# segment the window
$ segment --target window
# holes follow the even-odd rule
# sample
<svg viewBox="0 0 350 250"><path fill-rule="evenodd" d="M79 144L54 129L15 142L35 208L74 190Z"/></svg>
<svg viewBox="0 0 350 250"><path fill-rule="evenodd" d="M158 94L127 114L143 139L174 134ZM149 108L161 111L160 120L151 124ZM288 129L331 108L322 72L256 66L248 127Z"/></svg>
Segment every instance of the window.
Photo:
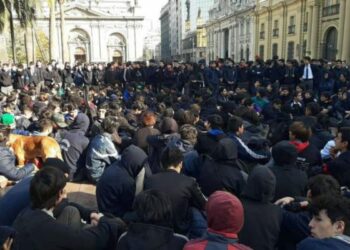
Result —
<svg viewBox="0 0 350 250"><path fill-rule="evenodd" d="M241 60L244 59L244 50L242 47L240 53Z"/></svg>
<svg viewBox="0 0 350 250"><path fill-rule="evenodd" d="M288 34L295 34L295 27L296 29L295 20L295 16L291 16L290 19L290 25L288 27Z"/></svg>
<svg viewBox="0 0 350 250"><path fill-rule="evenodd" d="M302 55L303 57L306 56L307 42L307 40L304 40L303 42Z"/></svg>
<svg viewBox="0 0 350 250"><path fill-rule="evenodd" d="M246 48L246 59L248 62L249 58L250 52L249 48Z"/></svg>
<svg viewBox="0 0 350 250"><path fill-rule="evenodd" d="M265 39L265 27L264 23L261 24L260 35L260 39Z"/></svg>
<svg viewBox="0 0 350 250"><path fill-rule="evenodd" d="M260 45L259 50L259 55L262 60L264 60L264 45Z"/></svg>
<svg viewBox="0 0 350 250"><path fill-rule="evenodd" d="M272 55L273 57L278 55L278 44L276 43L275 42L272 46Z"/></svg>
<svg viewBox="0 0 350 250"><path fill-rule="evenodd" d="M288 59L294 59L294 42L288 42L288 53L287 55Z"/></svg>
<svg viewBox="0 0 350 250"><path fill-rule="evenodd" d="M295 16L291 16L290 19L290 25L295 25Z"/></svg>
<svg viewBox="0 0 350 250"><path fill-rule="evenodd" d="M303 32L307 32L308 30L308 18L309 14L308 11L305 15L305 18L303 26Z"/></svg>
<svg viewBox="0 0 350 250"><path fill-rule="evenodd" d="M250 32L250 22L251 21L247 20L246 25L246 34L248 35Z"/></svg>
<svg viewBox="0 0 350 250"><path fill-rule="evenodd" d="M274 29L277 29L278 27L279 22L280 21L276 20L274 22Z"/></svg>

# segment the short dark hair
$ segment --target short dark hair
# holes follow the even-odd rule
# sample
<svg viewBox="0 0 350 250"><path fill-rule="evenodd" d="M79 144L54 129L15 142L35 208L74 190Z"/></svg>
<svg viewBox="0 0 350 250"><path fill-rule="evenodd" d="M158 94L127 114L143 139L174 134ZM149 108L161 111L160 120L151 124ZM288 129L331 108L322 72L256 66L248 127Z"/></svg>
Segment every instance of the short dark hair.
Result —
<svg viewBox="0 0 350 250"><path fill-rule="evenodd" d="M236 133L243 124L243 119L237 116L233 116L229 118L228 122L227 129L229 132L233 132Z"/></svg>
<svg viewBox="0 0 350 250"><path fill-rule="evenodd" d="M186 140L192 143L193 144L195 144L197 140L198 133L197 128L192 125L186 124L182 126L181 126L179 131L181 138L181 139Z"/></svg>
<svg viewBox="0 0 350 250"><path fill-rule="evenodd" d="M306 110L307 108L310 112L312 116L315 116L319 114L320 112L320 107L318 103L315 102L311 102L306 105Z"/></svg>
<svg viewBox="0 0 350 250"><path fill-rule="evenodd" d="M33 209L50 209L56 205L56 202L59 197L60 190L63 190L66 185L67 181L66 177L62 171L56 168L50 167L45 167L35 174L35 175L31 181L30 188L30 196Z"/></svg>
<svg viewBox="0 0 350 250"><path fill-rule="evenodd" d="M102 125L102 127L103 131L107 133L112 134L117 131L118 131L119 125L118 119L116 117L112 116L108 116L103 120Z"/></svg>
<svg viewBox="0 0 350 250"><path fill-rule="evenodd" d="M310 128L306 126L303 122L299 121L295 121L297 122L293 122L289 129L289 130L296 138L297 139L303 142L307 142L308 141L311 134L311 132Z"/></svg>
<svg viewBox="0 0 350 250"><path fill-rule="evenodd" d="M161 161L163 168L167 169L172 166L176 166L183 162L183 154L181 150L177 147L174 145L170 145L165 148L161 155Z"/></svg>
<svg viewBox="0 0 350 250"><path fill-rule="evenodd" d="M308 182L308 187L311 193L313 199L319 196L328 194L331 195L340 195L341 189L340 191L340 186L337 180L333 177L329 175L325 175L321 174L310 178Z"/></svg>
<svg viewBox="0 0 350 250"><path fill-rule="evenodd" d="M224 124L224 122L221 116L216 114L212 115L211 114L208 118L208 121L212 129L222 129Z"/></svg>
<svg viewBox="0 0 350 250"><path fill-rule="evenodd" d="M172 222L172 211L171 202L167 196L163 192L156 190L150 189L142 192L136 197L133 205L133 209L136 213L141 223L150 224L161 226L171 226Z"/></svg>
<svg viewBox="0 0 350 250"><path fill-rule="evenodd" d="M350 236L350 201L346 198L339 195L336 196L332 195L323 195L315 199L311 202L310 211L314 216L318 216L321 210L325 210L327 215L330 219L333 224L338 221L343 221L345 225L344 234Z"/></svg>
<svg viewBox="0 0 350 250"><path fill-rule="evenodd" d="M347 149L350 150L350 127L344 127L340 128L339 134L340 132L341 134L341 135L342 139L341 137L342 142L348 142Z"/></svg>

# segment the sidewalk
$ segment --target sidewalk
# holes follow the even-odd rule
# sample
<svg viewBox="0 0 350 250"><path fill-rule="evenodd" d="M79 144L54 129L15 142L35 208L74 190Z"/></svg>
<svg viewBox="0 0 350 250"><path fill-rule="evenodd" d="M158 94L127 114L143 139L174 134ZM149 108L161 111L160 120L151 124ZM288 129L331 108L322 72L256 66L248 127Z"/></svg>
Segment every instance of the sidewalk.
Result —
<svg viewBox="0 0 350 250"><path fill-rule="evenodd" d="M68 197L71 202L75 202L89 208L93 209L97 209L97 204L95 194L96 190L96 186L89 184L85 184L67 183L66 190L67 188Z"/></svg>

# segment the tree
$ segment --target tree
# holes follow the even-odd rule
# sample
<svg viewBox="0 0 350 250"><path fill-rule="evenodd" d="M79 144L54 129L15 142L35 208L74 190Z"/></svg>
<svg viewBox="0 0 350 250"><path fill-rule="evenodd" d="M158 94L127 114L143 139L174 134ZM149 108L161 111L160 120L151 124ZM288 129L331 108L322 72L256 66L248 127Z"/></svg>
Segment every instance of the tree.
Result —
<svg viewBox="0 0 350 250"><path fill-rule="evenodd" d="M14 10L16 14L22 28L26 28L35 18L35 9L39 0L0 0L0 32L2 33L9 23L10 26L12 54L14 62L16 62L15 40L14 25L13 20L14 22Z"/></svg>
<svg viewBox="0 0 350 250"><path fill-rule="evenodd" d="M65 5L65 0L58 0L58 1L60 8L60 20L61 38L61 43L62 61L63 63L66 62L68 57L67 56L68 51L67 46L67 42L65 28L65 16L64 9Z"/></svg>

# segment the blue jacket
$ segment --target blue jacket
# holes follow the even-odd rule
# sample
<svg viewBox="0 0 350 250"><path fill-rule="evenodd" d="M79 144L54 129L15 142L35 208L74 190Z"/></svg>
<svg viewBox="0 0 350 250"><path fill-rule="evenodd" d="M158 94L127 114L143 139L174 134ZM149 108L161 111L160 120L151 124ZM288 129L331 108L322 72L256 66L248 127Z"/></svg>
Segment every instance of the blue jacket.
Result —
<svg viewBox="0 0 350 250"><path fill-rule="evenodd" d="M345 235L341 235L343 236L337 236L330 238L326 239L322 239L308 238L301 242L297 247L298 250L315 250L313 249L322 250L330 250L328 249L337 250L349 250L350 248L350 237Z"/></svg>
<svg viewBox="0 0 350 250"><path fill-rule="evenodd" d="M94 137L89 146L87 153L86 162L86 166L88 174L89 179L94 182L98 182L104 171L106 167L107 167L120 158L118 152L113 143L109 134L105 133Z"/></svg>
<svg viewBox="0 0 350 250"><path fill-rule="evenodd" d="M23 167L21 168L17 168L16 165L16 158L9 148L4 147L0 147L0 175L2 175L9 179L9 180L16 181L20 180L30 174L34 169L34 164L27 164Z"/></svg>

